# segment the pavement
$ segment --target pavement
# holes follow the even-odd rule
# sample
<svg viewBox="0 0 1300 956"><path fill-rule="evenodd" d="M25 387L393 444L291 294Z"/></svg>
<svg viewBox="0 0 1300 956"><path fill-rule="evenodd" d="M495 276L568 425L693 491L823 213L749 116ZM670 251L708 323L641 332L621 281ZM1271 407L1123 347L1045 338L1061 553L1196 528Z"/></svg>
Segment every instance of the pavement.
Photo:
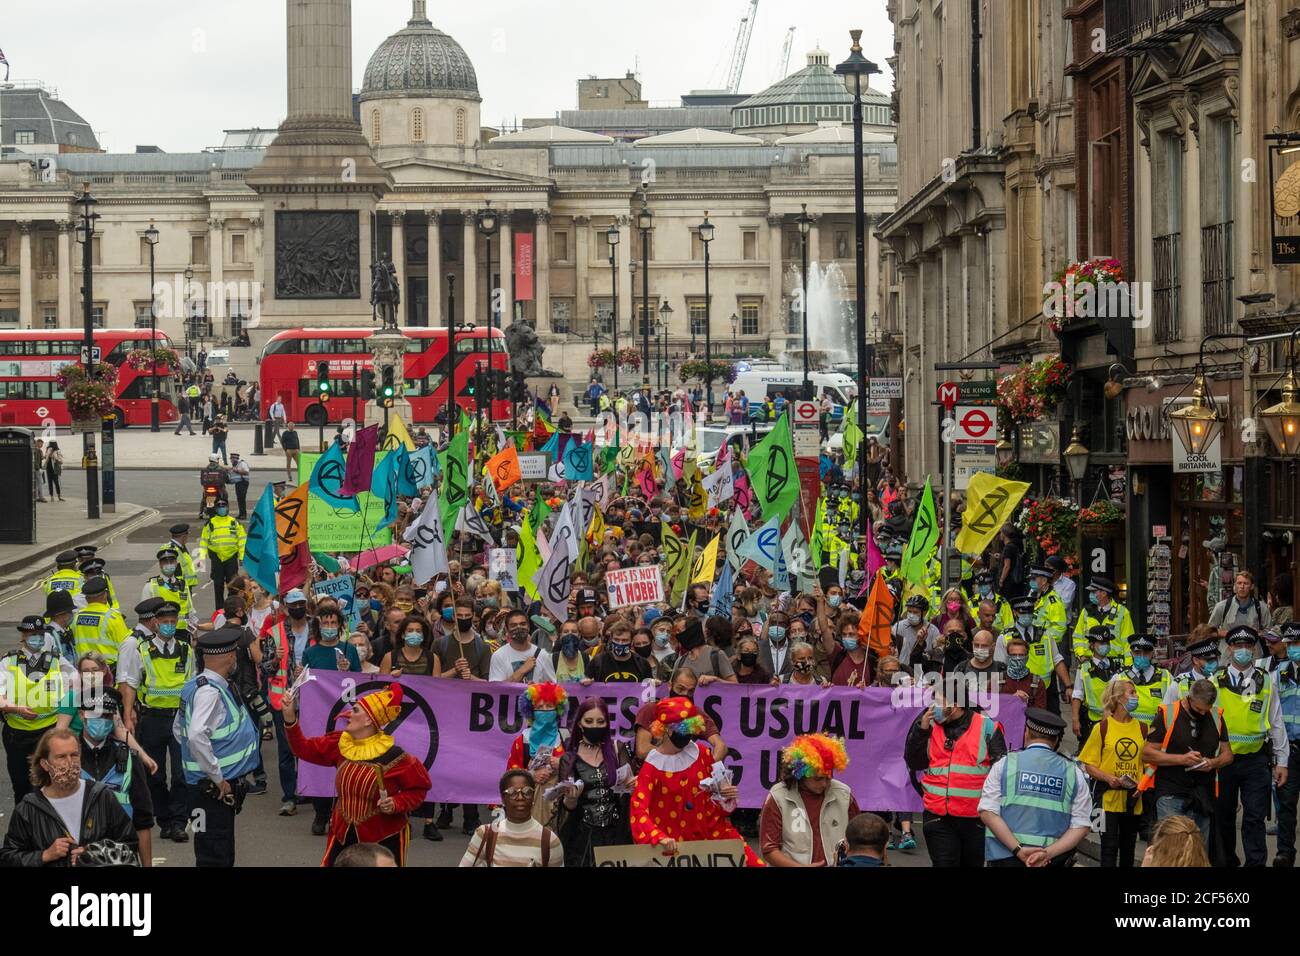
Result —
<svg viewBox="0 0 1300 956"><path fill-rule="evenodd" d="M36 568L43 575L53 570L53 556L78 544L98 544L101 548L129 528L146 521L155 513L152 509L129 503L117 503L115 513L102 513L99 520L92 522L87 517L84 497L76 498L69 495L65 501L37 502L36 542L32 544L0 544L0 590L30 576Z"/></svg>

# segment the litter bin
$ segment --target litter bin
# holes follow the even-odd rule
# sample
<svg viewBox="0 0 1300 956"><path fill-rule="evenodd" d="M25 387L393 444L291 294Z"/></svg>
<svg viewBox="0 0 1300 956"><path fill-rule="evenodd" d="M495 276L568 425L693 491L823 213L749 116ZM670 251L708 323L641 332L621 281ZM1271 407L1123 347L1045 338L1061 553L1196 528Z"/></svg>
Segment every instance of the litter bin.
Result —
<svg viewBox="0 0 1300 956"><path fill-rule="evenodd" d="M33 459L34 433L29 429L17 427L0 428L0 486L5 489L5 507L0 508L0 544L34 544L36 540L36 478Z"/></svg>

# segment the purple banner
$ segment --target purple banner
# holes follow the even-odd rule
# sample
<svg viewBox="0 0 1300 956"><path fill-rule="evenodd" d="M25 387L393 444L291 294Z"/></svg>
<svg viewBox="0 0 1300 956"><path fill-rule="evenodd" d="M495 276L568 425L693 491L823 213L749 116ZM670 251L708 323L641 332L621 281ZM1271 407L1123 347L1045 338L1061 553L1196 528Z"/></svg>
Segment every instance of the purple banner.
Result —
<svg viewBox="0 0 1300 956"><path fill-rule="evenodd" d="M759 808L778 776L780 750L798 734L820 732L844 738L850 760L841 777L864 810L920 811L922 802L911 785L903 756L907 731L929 695L907 689L735 685L716 681L696 692L695 703L718 725L740 793L740 806ZM499 800L497 789L513 741L523 727L517 704L523 685L475 682L427 677L401 677L406 700L392 731L399 745L426 763L432 782L428 800L452 803L493 803ZM311 737L336 728L335 719L351 700L388 685L392 680L376 675L362 678L338 672L320 672L299 692L302 729ZM636 712L653 691L639 684L567 685L576 698L603 697L614 716L614 733L632 745ZM996 696L997 718L1004 726L1008 746L1014 750L1022 745L1024 705L1015 696ZM334 768L299 763L299 793L309 796L334 795Z"/></svg>

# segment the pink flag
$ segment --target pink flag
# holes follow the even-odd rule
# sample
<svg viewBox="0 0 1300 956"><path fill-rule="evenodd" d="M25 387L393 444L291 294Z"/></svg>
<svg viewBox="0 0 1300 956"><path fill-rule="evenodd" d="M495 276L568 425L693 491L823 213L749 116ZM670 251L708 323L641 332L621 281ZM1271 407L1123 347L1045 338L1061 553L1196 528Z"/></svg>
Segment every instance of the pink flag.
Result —
<svg viewBox="0 0 1300 956"><path fill-rule="evenodd" d="M714 468L715 472L730 459L731 455L729 443L724 442L719 450L715 459Z"/></svg>
<svg viewBox="0 0 1300 956"><path fill-rule="evenodd" d="M747 474L742 471L737 471L733 480L734 495L734 503L742 512L747 512L753 500L753 492Z"/></svg>
<svg viewBox="0 0 1300 956"><path fill-rule="evenodd" d="M373 425L356 431L353 442L348 447L344 478L338 493L340 497L349 497L370 489L373 469L375 452L378 446L378 425Z"/></svg>
<svg viewBox="0 0 1300 956"><path fill-rule="evenodd" d="M863 591L870 587L879 569L883 566L884 560L875 539L873 527L867 537L866 573L864 583Z"/></svg>
<svg viewBox="0 0 1300 956"><path fill-rule="evenodd" d="M653 498L657 490L655 479L651 470L643 467L635 476L642 493L647 500Z"/></svg>
<svg viewBox="0 0 1300 956"><path fill-rule="evenodd" d="M685 455L685 449L679 449L673 456L671 460L673 465L674 479L680 480L683 472Z"/></svg>

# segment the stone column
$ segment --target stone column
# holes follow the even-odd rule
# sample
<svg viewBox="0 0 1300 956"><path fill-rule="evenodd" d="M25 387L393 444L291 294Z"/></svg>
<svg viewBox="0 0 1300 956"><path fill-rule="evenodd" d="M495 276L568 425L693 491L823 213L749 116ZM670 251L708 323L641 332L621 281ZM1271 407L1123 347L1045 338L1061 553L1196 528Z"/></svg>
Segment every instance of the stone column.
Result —
<svg viewBox="0 0 1300 956"><path fill-rule="evenodd" d="M808 254L810 270L814 264L820 264L821 245L819 223L823 215L814 213L809 214L812 221L808 238Z"/></svg>
<svg viewBox="0 0 1300 956"><path fill-rule="evenodd" d="M391 214L391 256L396 272L396 282L401 295L396 317L399 328L406 326L409 313L408 289L406 281L405 240L404 226L405 222L405 214L402 210Z"/></svg>
<svg viewBox="0 0 1300 956"><path fill-rule="evenodd" d="M315 120L323 126L337 121L343 129L355 127L352 110L352 85L351 42L352 0L286 0L287 25L288 116L290 121Z"/></svg>
<svg viewBox="0 0 1300 956"><path fill-rule="evenodd" d="M427 249L428 301L428 327L438 327L443 325L442 308L442 291L443 284L441 250L440 210L430 209L427 213Z"/></svg>
<svg viewBox="0 0 1300 956"><path fill-rule="evenodd" d="M225 295L223 290L224 276L224 221L218 218L213 218L208 221L209 229L210 291L206 297L207 305L207 317L213 324L214 335L222 335L221 321L226 315Z"/></svg>
<svg viewBox="0 0 1300 956"><path fill-rule="evenodd" d="M259 326L264 294L263 289L265 281L265 264L263 256L264 228L264 220L260 216L249 219L251 231L250 239L253 270L253 286L250 307L249 321L245 323L245 328L255 328Z"/></svg>
<svg viewBox="0 0 1300 956"><path fill-rule="evenodd" d="M768 247L769 265L768 313L770 327L768 331L769 337L786 334L787 324L784 308L784 268L783 227L784 217L780 215L770 215L766 218L769 225Z"/></svg>
<svg viewBox="0 0 1300 956"><path fill-rule="evenodd" d="M549 292L549 264L550 260L549 239L549 231L550 211L545 209L535 210L534 287L536 323L536 332L551 332Z"/></svg>
<svg viewBox="0 0 1300 956"><path fill-rule="evenodd" d="M468 322L478 325L484 325L483 320L478 311L477 298L479 285L477 273L477 243L476 210L467 209L462 211L464 216L463 237L463 265L462 286L460 293L462 322Z"/></svg>
<svg viewBox="0 0 1300 956"><path fill-rule="evenodd" d="M620 235L617 270L618 280L618 302L620 325L620 347L627 347L631 345L632 331L637 327L632 319L634 294L630 265L632 261L631 232L632 218L628 215L618 216L616 221Z"/></svg>
<svg viewBox="0 0 1300 956"><path fill-rule="evenodd" d="M20 251L19 256L20 278L19 301L19 318L20 328L32 329L33 301L32 235L33 221L25 220L17 223L20 236Z"/></svg>
<svg viewBox="0 0 1300 956"><path fill-rule="evenodd" d="M499 262L501 301L499 321L501 328L505 328L513 321L514 311L513 244L513 236L511 219L512 211L502 210L499 228L499 243L500 247Z"/></svg>
<svg viewBox="0 0 1300 956"><path fill-rule="evenodd" d="M72 323L73 283L73 265L72 246L75 223L71 221L58 222L58 269L57 292L58 327L70 327Z"/></svg>
<svg viewBox="0 0 1300 956"><path fill-rule="evenodd" d="M868 216L866 220L866 239L867 247L866 252L867 274L867 304L866 308L868 320L872 314L883 314L879 266L880 252L879 241L874 230L876 217Z"/></svg>
<svg viewBox="0 0 1300 956"><path fill-rule="evenodd" d="M590 240L590 216L575 216L573 221L576 235L576 269L574 323L581 327L584 319L590 320L592 316L590 305L588 282L588 266L590 254L589 244Z"/></svg>

